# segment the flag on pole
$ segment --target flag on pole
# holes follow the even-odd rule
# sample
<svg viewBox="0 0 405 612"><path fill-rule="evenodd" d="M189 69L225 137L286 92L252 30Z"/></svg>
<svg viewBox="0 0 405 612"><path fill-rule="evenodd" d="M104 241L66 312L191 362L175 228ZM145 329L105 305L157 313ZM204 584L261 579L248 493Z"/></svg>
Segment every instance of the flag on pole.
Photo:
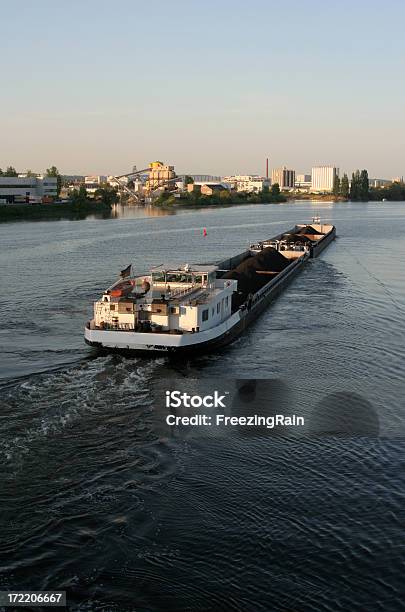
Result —
<svg viewBox="0 0 405 612"><path fill-rule="evenodd" d="M121 270L120 275L122 278L126 278L126 277L130 276L131 272L132 264L129 264L125 269Z"/></svg>

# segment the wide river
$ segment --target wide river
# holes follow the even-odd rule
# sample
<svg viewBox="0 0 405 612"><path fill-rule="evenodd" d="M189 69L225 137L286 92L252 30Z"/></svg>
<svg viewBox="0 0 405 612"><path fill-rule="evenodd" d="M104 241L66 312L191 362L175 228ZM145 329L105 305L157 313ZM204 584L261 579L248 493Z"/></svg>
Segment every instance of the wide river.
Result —
<svg viewBox="0 0 405 612"><path fill-rule="evenodd" d="M404 609L405 423L404 391L405 353L405 203L328 203L292 202L279 205L256 205L152 215L148 210L126 209L113 218L0 224L1 314L0 339L0 464L0 591L65 589L70 610L165 611L384 611ZM310 262L244 336L222 352L178 364L165 360L100 356L83 343L83 328L92 311L92 303L131 261L141 274L157 264L213 261L246 248L249 242L269 237L299 222L309 222L315 213L337 226L338 238L321 256ZM237 411L293 412L306 418L301 433L275 434L270 428L169 428L154 396L167 385L200 388L204 385L240 390Z"/></svg>

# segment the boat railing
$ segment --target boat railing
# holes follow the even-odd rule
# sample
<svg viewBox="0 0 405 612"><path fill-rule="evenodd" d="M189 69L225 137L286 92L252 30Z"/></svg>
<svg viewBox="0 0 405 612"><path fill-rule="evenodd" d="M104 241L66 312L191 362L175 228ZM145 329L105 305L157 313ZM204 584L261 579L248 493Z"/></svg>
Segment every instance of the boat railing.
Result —
<svg viewBox="0 0 405 612"><path fill-rule="evenodd" d="M308 245L297 242L286 242L281 245L280 252L287 251L301 251L305 252L309 250Z"/></svg>
<svg viewBox="0 0 405 612"><path fill-rule="evenodd" d="M186 289L175 289L168 292L168 295L169 299L175 298L184 297L193 293L198 290L201 290L201 285L193 285L193 286L185 288Z"/></svg>
<svg viewBox="0 0 405 612"><path fill-rule="evenodd" d="M129 323L122 323L116 322L118 323L104 323L104 324L101 328L101 329L114 331L134 331L135 329L133 324Z"/></svg>
<svg viewBox="0 0 405 612"><path fill-rule="evenodd" d="M195 286L191 286L193 287L189 287L182 289L177 289L171 290L168 292L171 298L172 297L180 297L186 295L195 289Z"/></svg>

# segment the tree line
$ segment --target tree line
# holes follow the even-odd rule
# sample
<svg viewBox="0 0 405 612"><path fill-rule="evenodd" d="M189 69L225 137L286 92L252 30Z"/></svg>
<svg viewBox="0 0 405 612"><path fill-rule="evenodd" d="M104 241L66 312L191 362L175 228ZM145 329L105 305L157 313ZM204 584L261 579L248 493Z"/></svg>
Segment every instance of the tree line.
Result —
<svg viewBox="0 0 405 612"><path fill-rule="evenodd" d="M345 173L342 178L335 177L333 189L333 194L338 197L348 200L357 201L379 201L383 200L398 201L405 201L405 183L402 181L392 182L390 185L382 187L370 187L369 182L369 178L367 170L363 169L362 171L356 170L352 175L351 182Z"/></svg>
<svg viewBox="0 0 405 612"><path fill-rule="evenodd" d="M163 191L153 204L168 206L179 204L202 205L230 205L248 203L267 203L286 202L287 198L282 194L278 183L274 183L270 188L265 186L261 192L244 192L230 191L227 189L221 190L218 194L206 195L202 194L198 191L186 192L182 193L180 198L176 198L170 191Z"/></svg>
<svg viewBox="0 0 405 612"><path fill-rule="evenodd" d="M362 171L358 170L352 173L351 183L346 172L340 180L340 176L335 176L333 188L333 194L338 197L355 201L368 201L370 198L370 193L368 171L364 169Z"/></svg>
<svg viewBox="0 0 405 612"><path fill-rule="evenodd" d="M84 184L80 185L79 189L73 189L69 196L75 209L79 210L84 209L96 200L102 204L106 208L111 209L112 205L118 203L119 197L116 188L112 187L107 183L102 185L94 192L94 200L89 198Z"/></svg>
<svg viewBox="0 0 405 612"><path fill-rule="evenodd" d="M385 199L389 201L405 201L405 184L402 180L401 182L393 182L392 184L385 187L376 187L370 188L370 199L376 201L380 201Z"/></svg>
<svg viewBox="0 0 405 612"><path fill-rule="evenodd" d="M6 170L4 172L0 167L0 176L11 177L16 177L19 175L13 166L8 166Z"/></svg>

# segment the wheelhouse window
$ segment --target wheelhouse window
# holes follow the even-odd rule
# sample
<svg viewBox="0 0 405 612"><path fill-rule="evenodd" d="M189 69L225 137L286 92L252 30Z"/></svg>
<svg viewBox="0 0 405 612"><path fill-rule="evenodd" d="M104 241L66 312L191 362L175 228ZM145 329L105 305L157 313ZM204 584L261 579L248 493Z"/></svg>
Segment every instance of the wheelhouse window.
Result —
<svg viewBox="0 0 405 612"><path fill-rule="evenodd" d="M166 282L170 284L171 283L179 283L184 284L182 283L192 284L192 275L190 274L179 272L169 272L166 276Z"/></svg>
<svg viewBox="0 0 405 612"><path fill-rule="evenodd" d="M158 271L160 272L153 272L152 275L152 279L153 283L164 283L165 281L165 273L162 271Z"/></svg>
<svg viewBox="0 0 405 612"><path fill-rule="evenodd" d="M202 311L202 321L207 321L209 317L209 311L210 310L206 309Z"/></svg>

